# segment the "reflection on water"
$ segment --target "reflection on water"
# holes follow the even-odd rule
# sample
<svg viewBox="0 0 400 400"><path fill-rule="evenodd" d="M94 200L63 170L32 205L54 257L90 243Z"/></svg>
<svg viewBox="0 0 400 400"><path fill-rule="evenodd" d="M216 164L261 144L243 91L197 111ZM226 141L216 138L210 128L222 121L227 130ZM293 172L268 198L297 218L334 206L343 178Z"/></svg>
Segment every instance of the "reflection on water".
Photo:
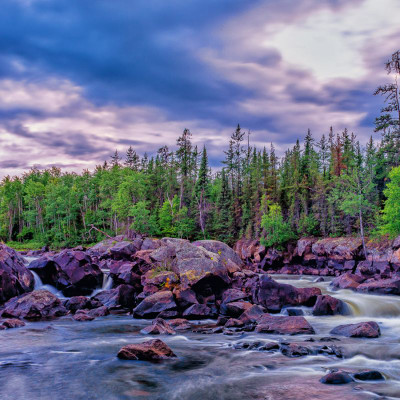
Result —
<svg viewBox="0 0 400 400"><path fill-rule="evenodd" d="M312 277L300 280L292 277L278 276L279 282L287 282L299 287L318 286L321 290L345 301L352 307L354 316L313 317L308 311L306 317L316 330L316 334L297 337L247 333L228 336L221 334L206 335L198 333L185 333L174 336L160 337L179 355L177 359L154 364L143 362L117 360L116 355L121 346L149 339L138 332L150 321L135 320L127 316L109 316L85 323L81 323L65 318L50 322L29 323L23 328L0 332L0 399L47 399L51 400L86 399L212 400L277 399L309 400L314 399L381 399L400 398L400 335L399 302L397 298L353 293L346 290L334 292L329 288L329 282L312 283ZM341 339L333 344L343 349L344 359L319 355L295 358L284 357L280 352L268 352L237 350L233 347L240 342L281 341L296 342L307 346L328 344L319 340L329 335L330 329L339 324L366 320L375 320L381 325L382 335L379 339ZM376 369L385 374L386 382L356 382L346 385L332 386L319 384L319 380L326 370L333 367L351 370Z"/></svg>

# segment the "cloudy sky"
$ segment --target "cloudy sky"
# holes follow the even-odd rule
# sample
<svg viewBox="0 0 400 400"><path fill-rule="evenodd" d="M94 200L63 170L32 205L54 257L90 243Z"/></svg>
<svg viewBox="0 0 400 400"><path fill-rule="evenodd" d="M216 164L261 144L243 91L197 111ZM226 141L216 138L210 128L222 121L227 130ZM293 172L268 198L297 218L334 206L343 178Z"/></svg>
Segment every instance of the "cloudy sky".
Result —
<svg viewBox="0 0 400 400"><path fill-rule="evenodd" d="M376 86L388 80L382 64L400 45L400 2L396 0L71 0L2 0L0 14L0 176L18 174L34 165L42 167L56 165L72 171L92 167L106 159L117 149L123 154L131 144L139 153L152 153L164 144L174 147L177 137L185 127L190 129L197 144L206 144L214 166L222 159L227 140L237 123L250 132L252 143L260 146L273 142L280 153L311 129L316 138L327 132L332 124L336 132L347 126L363 142L373 133L373 123L382 101L371 95Z"/></svg>

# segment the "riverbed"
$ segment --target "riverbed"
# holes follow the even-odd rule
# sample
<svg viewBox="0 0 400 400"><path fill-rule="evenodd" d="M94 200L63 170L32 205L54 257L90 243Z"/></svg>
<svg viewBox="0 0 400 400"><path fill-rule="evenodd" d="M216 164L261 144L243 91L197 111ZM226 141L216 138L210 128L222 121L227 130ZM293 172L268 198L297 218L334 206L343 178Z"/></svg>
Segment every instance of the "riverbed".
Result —
<svg viewBox="0 0 400 400"><path fill-rule="evenodd" d="M49 322L30 322L23 328L0 331L0 399L41 399L45 400L94 399L204 400L287 399L400 399L400 298L393 296L379 296L357 293L347 290L331 291L329 281L314 283L315 277L281 276L274 275L273 279L299 287L315 286L328 293L347 302L352 314L348 316L313 317L309 308L303 307L306 318L316 331L315 335L288 336L247 333L240 333L229 336L222 334L180 333L173 336L160 336L177 355L177 359L155 363L119 360L116 356L119 349L124 345L150 339L138 332L151 321L133 319L131 315L111 315L88 322L77 322L67 317ZM289 358L278 352L252 351L235 348L241 343L266 342L270 341L297 343L305 345L334 345L343 349L344 359L323 355ZM376 339L355 339L339 338L340 341L326 342L330 330L337 325L372 320L380 324L382 336ZM371 369L380 371L385 377L385 381L368 382L356 382L345 385L324 385L318 381L330 368L340 368L352 371Z"/></svg>

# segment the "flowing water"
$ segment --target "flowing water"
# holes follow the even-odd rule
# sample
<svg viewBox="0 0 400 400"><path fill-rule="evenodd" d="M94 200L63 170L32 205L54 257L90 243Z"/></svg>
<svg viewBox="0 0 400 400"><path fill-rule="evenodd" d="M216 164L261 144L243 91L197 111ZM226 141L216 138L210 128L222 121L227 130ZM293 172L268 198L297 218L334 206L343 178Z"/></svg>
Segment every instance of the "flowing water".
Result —
<svg viewBox="0 0 400 400"><path fill-rule="evenodd" d="M331 294L347 302L355 315L348 316L314 317L307 308L303 308L307 319L316 331L316 335L289 336L248 333L239 333L235 335L188 333L159 337L173 349L179 358L158 363L119 360L116 356L119 349L124 345L150 339L139 332L149 321L137 320L129 316L114 315L96 319L91 322L76 322L67 317L53 321L29 323L23 328L0 331L0 399L87 400L98 399L201 400L238 400L257 399L270 400L285 399L301 400L319 399L324 400L343 399L400 399L400 297L380 296L354 293L346 290L332 292L328 282L312 283L312 277L275 276L274 279L300 287L318 286L325 293ZM342 348L346 358L340 359L323 355L289 358L278 352L265 352L234 349L240 342L257 342L284 341L308 345L335 345ZM329 331L338 324L375 320L381 325L382 337L375 339L342 339L336 342L324 342L319 340L329 335ZM341 368L349 370L377 369L387 378L384 382L356 382L345 385L322 385L318 380L331 368ZM307 342L312 336L316 342Z"/></svg>

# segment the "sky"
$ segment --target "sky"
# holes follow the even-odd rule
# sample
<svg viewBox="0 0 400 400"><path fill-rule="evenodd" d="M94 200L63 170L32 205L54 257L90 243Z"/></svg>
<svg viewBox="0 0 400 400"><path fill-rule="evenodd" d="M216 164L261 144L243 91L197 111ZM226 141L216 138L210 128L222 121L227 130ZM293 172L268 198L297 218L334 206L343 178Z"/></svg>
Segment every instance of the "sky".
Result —
<svg viewBox="0 0 400 400"><path fill-rule="evenodd" d="M224 156L229 137L238 123L250 134L251 143L261 148L273 142L279 155L303 137L309 127L316 140L328 132L331 125L336 133L347 127L363 144L372 134L378 141L380 136L373 132L373 123L382 105L382 99L373 96L374 88L390 80L384 69L384 62L400 47L399 0L112 0L2 0L0 16L0 176L20 174L32 167L46 168L54 165L69 171L89 169L109 158L116 148L122 156L130 145L140 154L154 154L160 146L167 145L174 150L177 138L186 127L192 132L194 144L206 145L212 166L217 166Z"/></svg>

